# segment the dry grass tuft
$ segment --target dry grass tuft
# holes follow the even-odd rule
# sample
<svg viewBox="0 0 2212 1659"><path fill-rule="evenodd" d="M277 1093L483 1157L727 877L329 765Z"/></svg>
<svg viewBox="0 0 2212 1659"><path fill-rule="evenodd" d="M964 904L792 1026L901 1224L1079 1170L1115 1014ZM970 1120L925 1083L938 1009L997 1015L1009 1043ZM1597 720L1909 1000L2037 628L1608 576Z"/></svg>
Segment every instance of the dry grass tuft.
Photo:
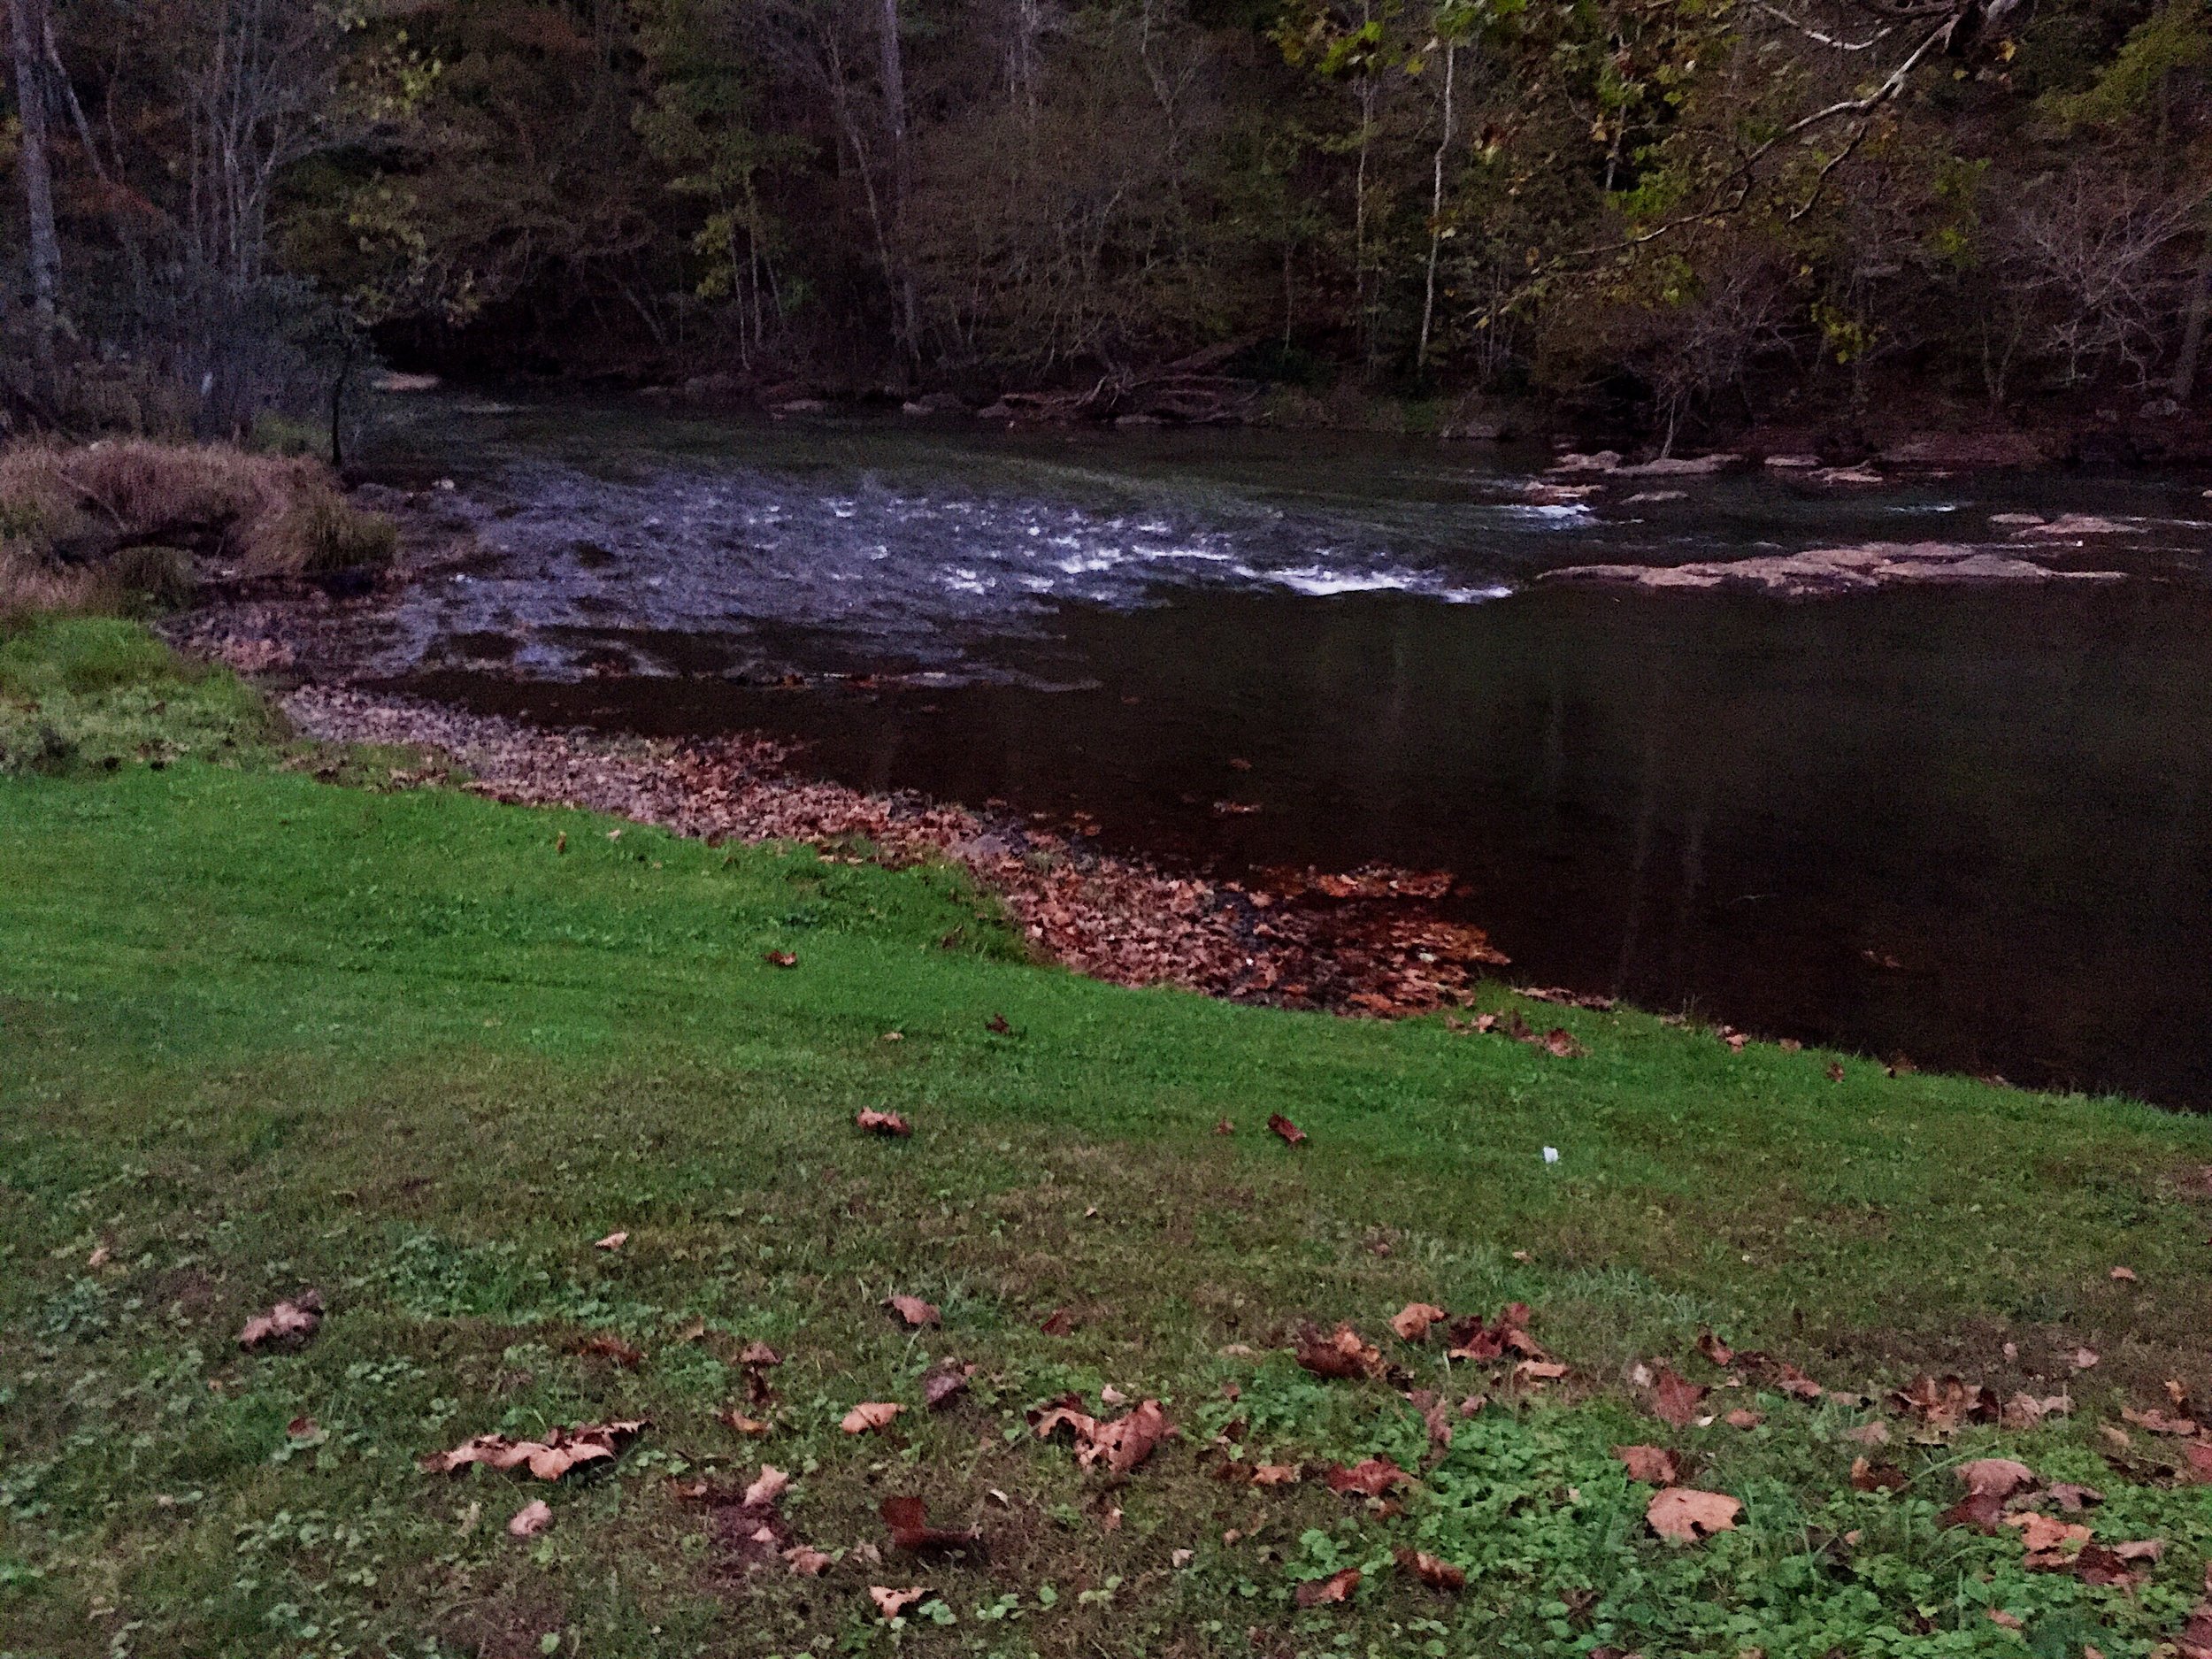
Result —
<svg viewBox="0 0 2212 1659"><path fill-rule="evenodd" d="M388 520L350 508L328 469L312 458L256 454L221 445L188 446L127 439L74 448L30 442L0 453L0 544L8 548L4 603L19 609L42 604L42 595L86 595L84 571L134 549L181 547L232 561L247 575L311 574L382 566L394 557L397 534Z"/></svg>

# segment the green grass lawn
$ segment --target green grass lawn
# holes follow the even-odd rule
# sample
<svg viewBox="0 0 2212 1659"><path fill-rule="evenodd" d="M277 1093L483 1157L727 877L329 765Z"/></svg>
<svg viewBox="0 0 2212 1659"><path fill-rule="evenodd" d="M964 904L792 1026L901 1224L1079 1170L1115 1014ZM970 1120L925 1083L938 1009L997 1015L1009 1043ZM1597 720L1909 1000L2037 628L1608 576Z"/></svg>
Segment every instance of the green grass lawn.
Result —
<svg viewBox="0 0 2212 1659"><path fill-rule="evenodd" d="M2118 1101L2052 1097L1755 1044L1743 1050L1646 1016L1531 1010L1588 1048L1578 1059L1424 1022L1347 1021L1107 987L1027 962L956 872L892 871L787 849L716 849L588 815L499 807L450 787L377 791L395 757L315 756L225 675L187 675L124 624L20 627L0 649L0 1655L1314 1655L1674 1654L2143 1655L2181 1626L2212 1551L2212 1486L2176 1483L2181 1442L2113 1425L2119 1404L2167 1408L2170 1377L2212 1403L2210 1125ZM1721 1386L1710 1407L1755 1409L1759 1425L1671 1427L1646 1414L1629 1372L1640 1358L1724 1385L1691 1345L1703 1325L1854 1391L1939 1371L2077 1402L2071 1421L1937 1436L1892 1416L1900 1490L1859 1491L1847 1477L1875 1408ZM1952 1466L1995 1449L2102 1492L2096 1540L2162 1539L2165 1555L2132 1591L2024 1567L2019 1536L1938 1524L1961 1494ZM1487 1315L1517 1299L1569 1377L1536 1390L1391 1335L1388 1317L1411 1300ZM1106 1386L1163 1402L1180 1432L1124 1479L1030 1433L1025 1409ZM470 1436L647 1418L624 1455L549 1485L516 1472L423 1473L416 1460ZM1659 1540L1612 1446L1676 1447L1689 1484L1743 1500L1739 1529L1686 1547ZM820 1577L794 1577L712 1494L769 1463L792 1475L777 1537L836 1557ZM1285 1343L1304 1320L1355 1323L1402 1374L1331 1382L1300 1370ZM917 1562L892 1548L876 1506L913 1494L986 1548ZM246 1318L311 1286L329 1316L297 1352L241 1352ZM1312 1473L1381 1454L1417 1477L1386 1502L1336 1494ZM1492 1396L1438 1454L1403 1388ZM966 1394L926 1411L919 1379L948 1356L978 1367ZM1463 1593L1430 1590L1393 1560L1408 1547L1466 1569ZM1217 1477L1236 1461L1307 1465L1308 1479L1265 1489ZM1294 1590L1356 1565L1348 1601L1301 1609ZM911 1331L880 1305L894 1292L939 1303L942 1324ZM910 1408L880 1433L840 1430L863 1400ZM782 1353L758 1400L738 1356L757 1340ZM861 1107L902 1112L910 1140L863 1136ZM870 1585L931 1590L888 1624ZM504 1523L536 1497L554 1521L526 1540ZM1277 1110L1310 1135L1294 1149L1264 1131ZM717 1417L733 1406L771 1431L743 1435ZM610 1334L643 1358L579 1351Z"/></svg>

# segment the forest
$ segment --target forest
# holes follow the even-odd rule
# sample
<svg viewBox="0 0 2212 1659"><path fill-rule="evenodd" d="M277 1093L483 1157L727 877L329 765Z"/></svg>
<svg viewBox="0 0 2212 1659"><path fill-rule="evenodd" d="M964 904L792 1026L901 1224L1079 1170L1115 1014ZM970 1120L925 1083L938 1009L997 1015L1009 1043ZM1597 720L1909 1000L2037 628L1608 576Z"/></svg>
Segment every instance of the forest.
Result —
<svg viewBox="0 0 2212 1659"><path fill-rule="evenodd" d="M1136 419L1344 419L1370 399L1423 402L1479 433L1489 407L1537 407L1671 445L1765 422L1836 425L1909 404L1948 423L2029 426L2097 407L2131 420L2182 415L2200 384L2212 245L2212 19L2201 0L11 0L3 404L17 426L241 436L273 423L331 433L377 366L780 398L879 399Z"/></svg>

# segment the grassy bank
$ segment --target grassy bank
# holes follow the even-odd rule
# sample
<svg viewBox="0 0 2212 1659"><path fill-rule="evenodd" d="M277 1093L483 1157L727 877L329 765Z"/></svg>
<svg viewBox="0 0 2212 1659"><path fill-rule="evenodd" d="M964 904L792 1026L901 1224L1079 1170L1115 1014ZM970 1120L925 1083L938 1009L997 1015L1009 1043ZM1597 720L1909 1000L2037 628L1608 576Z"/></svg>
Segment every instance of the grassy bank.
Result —
<svg viewBox="0 0 2212 1659"><path fill-rule="evenodd" d="M1346 1022L1104 986L1027 963L959 879L779 849L715 849L580 813L517 810L416 780L411 757L314 754L224 675L187 676L123 624L66 623L0 647L0 1654L2147 1654L2184 1626L2212 1548L2212 1487L2177 1479L2186 1442L2119 1421L2119 1406L2173 1410L2167 1379L2212 1398L2205 1333L2212 1126L2118 1102L2038 1096L1819 1053L1725 1043L1644 1016L1528 1009L1577 1037L1578 1058L1428 1022ZM2105 1495L2080 1516L2100 1543L2162 1540L2133 1586L2029 1567L2016 1529L1945 1525L1961 1460L1999 1451ZM1944 1371L2074 1407L2032 1429L1941 1425L1831 1394L1808 1402L1694 1351L1702 1326L1853 1392ZM425 1473L417 1460L472 1437L644 1418L621 1455L547 1484L518 1472ZM1409 1301L1489 1316L1516 1300L1568 1374L1545 1382L1394 1336L1387 1319ZM1101 1415L1154 1396L1180 1432L1122 1479L1033 1435L1024 1413L1072 1390ZM1693 1545L1655 1538L1615 1444L1675 1448L1688 1485L1741 1500L1738 1527ZM1397 1375L1331 1380L1301 1369L1285 1344L1302 1322L1353 1322ZM877 1509L907 1494L986 1548L915 1558L893 1545ZM246 1319L312 1286L328 1314L303 1347L241 1350ZM1716 1392L1682 1427L1655 1419L1632 1368L1663 1360ZM1331 1491L1320 1472L1385 1455L1416 1478L1375 1501ZM948 1357L977 1368L964 1392L931 1411L922 1379ZM1425 1586L1400 1548L1464 1569L1463 1591ZM1438 1448L1406 1388L1436 1390L1454 1433ZM764 1461L794 1479L773 1505L737 1502ZM1347 1600L1300 1608L1297 1590L1357 1567ZM941 1322L911 1328L881 1304L895 1293L935 1303ZM880 1432L840 1427L863 1401L909 1408ZM860 1108L902 1113L910 1139L863 1136ZM1223 1463L1302 1470L1278 1486L1220 1477ZM806 1544L833 1557L818 1577L794 1574L782 1552ZM928 1589L886 1623L869 1586ZM552 1513L534 1537L505 1526L533 1499ZM1310 1137L1294 1148L1263 1127L1279 1110Z"/></svg>

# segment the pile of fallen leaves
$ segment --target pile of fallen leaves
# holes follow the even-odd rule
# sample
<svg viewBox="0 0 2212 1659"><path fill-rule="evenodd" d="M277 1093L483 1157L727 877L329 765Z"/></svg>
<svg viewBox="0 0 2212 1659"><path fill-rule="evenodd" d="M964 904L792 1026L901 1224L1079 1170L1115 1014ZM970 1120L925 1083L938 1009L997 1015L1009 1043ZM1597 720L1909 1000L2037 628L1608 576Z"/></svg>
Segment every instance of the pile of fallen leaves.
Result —
<svg viewBox="0 0 2212 1659"><path fill-rule="evenodd" d="M1436 913L1454 887L1448 874L1370 866L1343 876L1314 872L1270 872L1267 887L1178 876L1090 849L1081 835L1064 835L907 795L878 795L795 774L791 748L755 734L655 744L553 731L411 699L308 685L287 696L283 708L300 730L325 741L420 747L447 753L472 774L471 789L502 802L598 810L709 841L791 841L836 851L864 843L874 859L893 866L950 859L999 896L1033 949L1085 974L1120 985L1171 984L1222 997L1381 1016L1424 1013L1465 1003L1483 967L1506 962L1479 927Z"/></svg>

